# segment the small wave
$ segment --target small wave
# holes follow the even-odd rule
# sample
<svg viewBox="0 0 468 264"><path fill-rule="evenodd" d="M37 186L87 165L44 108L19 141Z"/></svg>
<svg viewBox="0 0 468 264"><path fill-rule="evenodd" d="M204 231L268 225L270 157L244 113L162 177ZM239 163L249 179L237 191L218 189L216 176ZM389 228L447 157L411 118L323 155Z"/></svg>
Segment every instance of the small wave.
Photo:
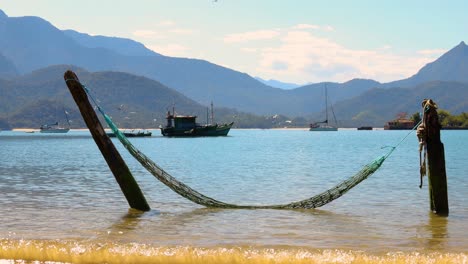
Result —
<svg viewBox="0 0 468 264"><path fill-rule="evenodd" d="M161 247L152 245L133 243L126 244L108 243L96 243L56 240L0 240L0 264L9 263L118 263L173 263L177 264L192 263L214 264L225 263L253 263L257 264L308 263L378 263L382 264L389 263L395 264L402 263L454 263L461 264L468 263L468 255L464 253L446 253L432 252L428 253L412 252L391 252L380 255L373 255L363 251L333 250L320 250L296 248L264 248L242 247L224 247L206 248L185 246L173 247Z"/></svg>

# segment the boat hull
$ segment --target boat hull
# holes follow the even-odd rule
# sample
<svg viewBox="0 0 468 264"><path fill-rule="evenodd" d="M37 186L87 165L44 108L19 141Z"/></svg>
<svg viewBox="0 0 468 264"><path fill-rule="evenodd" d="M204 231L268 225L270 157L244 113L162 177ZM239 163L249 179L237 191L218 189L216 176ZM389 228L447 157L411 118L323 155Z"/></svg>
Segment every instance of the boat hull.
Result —
<svg viewBox="0 0 468 264"><path fill-rule="evenodd" d="M169 137L204 137L223 136L227 136L233 124L234 123L229 124L215 125L197 126L191 129L177 129L173 127L167 127L161 128L161 135Z"/></svg>
<svg viewBox="0 0 468 264"><path fill-rule="evenodd" d="M57 129L42 129L41 128L40 133L68 133L70 129L68 128L59 128Z"/></svg>
<svg viewBox="0 0 468 264"><path fill-rule="evenodd" d="M309 131L336 131L339 129L335 127L313 127L315 128L310 128Z"/></svg>

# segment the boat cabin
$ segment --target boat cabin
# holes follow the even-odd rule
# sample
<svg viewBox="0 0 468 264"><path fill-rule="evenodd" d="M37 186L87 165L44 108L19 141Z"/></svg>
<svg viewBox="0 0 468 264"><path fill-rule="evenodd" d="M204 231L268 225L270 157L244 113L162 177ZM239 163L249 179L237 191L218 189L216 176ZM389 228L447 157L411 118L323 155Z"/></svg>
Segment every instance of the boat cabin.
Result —
<svg viewBox="0 0 468 264"><path fill-rule="evenodd" d="M385 124L384 129L386 130L403 129L403 130L407 129L411 129L413 128L415 124L413 120L408 119L404 118L400 118L395 120L390 121Z"/></svg>
<svg viewBox="0 0 468 264"><path fill-rule="evenodd" d="M197 126L196 121L196 116L178 116L171 114L168 111L167 118L166 116L167 122L166 127L172 127L177 129L181 129L188 130L195 128Z"/></svg>

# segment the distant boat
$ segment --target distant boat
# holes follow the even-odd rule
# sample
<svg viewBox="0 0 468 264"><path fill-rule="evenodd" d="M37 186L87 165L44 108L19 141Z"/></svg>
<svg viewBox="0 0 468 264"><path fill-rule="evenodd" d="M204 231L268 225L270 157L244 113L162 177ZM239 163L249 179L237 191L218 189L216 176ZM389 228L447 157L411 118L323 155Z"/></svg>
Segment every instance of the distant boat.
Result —
<svg viewBox="0 0 468 264"><path fill-rule="evenodd" d="M126 130L122 132L126 137L150 137L152 136L152 132L151 131L141 130L134 130L128 131ZM114 133L110 132L109 133L105 133L110 137L116 137L116 135Z"/></svg>
<svg viewBox="0 0 468 264"><path fill-rule="evenodd" d="M69 132L70 128L67 128L59 126L58 122L54 123L56 124L46 124L41 126L40 129L40 133L65 133Z"/></svg>
<svg viewBox="0 0 468 264"><path fill-rule="evenodd" d="M227 136L234 122L227 124L209 124L203 125L196 123L196 116L190 116L176 115L174 109L172 114L168 111L166 119L167 119L167 123L165 127L160 127L162 136L171 137L192 137L215 136ZM213 104L211 104L211 120L213 123Z"/></svg>
<svg viewBox="0 0 468 264"><path fill-rule="evenodd" d="M413 129L415 125L414 121L406 118L406 113L400 113L397 119L389 121L384 125L384 130L408 130Z"/></svg>
<svg viewBox="0 0 468 264"><path fill-rule="evenodd" d="M52 124L46 124L41 126L40 129L40 133L68 133L70 129L70 122L69 120L67 111L64 111L68 125L68 127L64 127L60 126L58 120L56 123Z"/></svg>
<svg viewBox="0 0 468 264"><path fill-rule="evenodd" d="M362 127L358 127L357 130L373 130L373 127L371 126L360 126Z"/></svg>
<svg viewBox="0 0 468 264"><path fill-rule="evenodd" d="M40 133L65 133L69 132L70 128L61 127L57 121L56 123L52 124L46 124L41 126L40 129Z"/></svg>
<svg viewBox="0 0 468 264"><path fill-rule="evenodd" d="M337 127L333 126L330 125L328 119L328 100L327 87L325 84L325 105L326 119L324 120L325 121L312 123L311 122L309 131L337 131L338 129ZM333 111L333 108L331 108L335 122L336 125L337 123L336 118ZM331 104L330 107L332 107Z"/></svg>

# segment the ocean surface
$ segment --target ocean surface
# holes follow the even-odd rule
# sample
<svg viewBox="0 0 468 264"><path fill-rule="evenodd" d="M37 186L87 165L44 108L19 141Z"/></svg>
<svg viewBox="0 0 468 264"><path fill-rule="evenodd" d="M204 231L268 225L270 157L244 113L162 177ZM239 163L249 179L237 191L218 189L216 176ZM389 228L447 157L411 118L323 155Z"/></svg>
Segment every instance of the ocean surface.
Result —
<svg viewBox="0 0 468 264"><path fill-rule="evenodd" d="M164 138L156 129L150 138L130 138L133 144L173 176L205 195L227 203L264 205L293 202L308 198L328 189L359 171L363 166L386 153L408 135L377 172L340 198L319 208L306 210L236 209L210 209L199 206L179 196L149 174L123 147L117 139L113 141L135 177L152 209L145 213L130 209L118 185L88 131L74 131L61 135L4 131L0 132L0 254L0 263L16 263L12 260L84 263L410 263L468 263L468 131L442 131L445 153L450 213L448 217L437 216L430 212L427 182L425 177L423 188L419 189L419 151L415 132L374 130L370 131L342 130L335 132L311 132L304 130L234 130L226 137L208 138Z"/></svg>

